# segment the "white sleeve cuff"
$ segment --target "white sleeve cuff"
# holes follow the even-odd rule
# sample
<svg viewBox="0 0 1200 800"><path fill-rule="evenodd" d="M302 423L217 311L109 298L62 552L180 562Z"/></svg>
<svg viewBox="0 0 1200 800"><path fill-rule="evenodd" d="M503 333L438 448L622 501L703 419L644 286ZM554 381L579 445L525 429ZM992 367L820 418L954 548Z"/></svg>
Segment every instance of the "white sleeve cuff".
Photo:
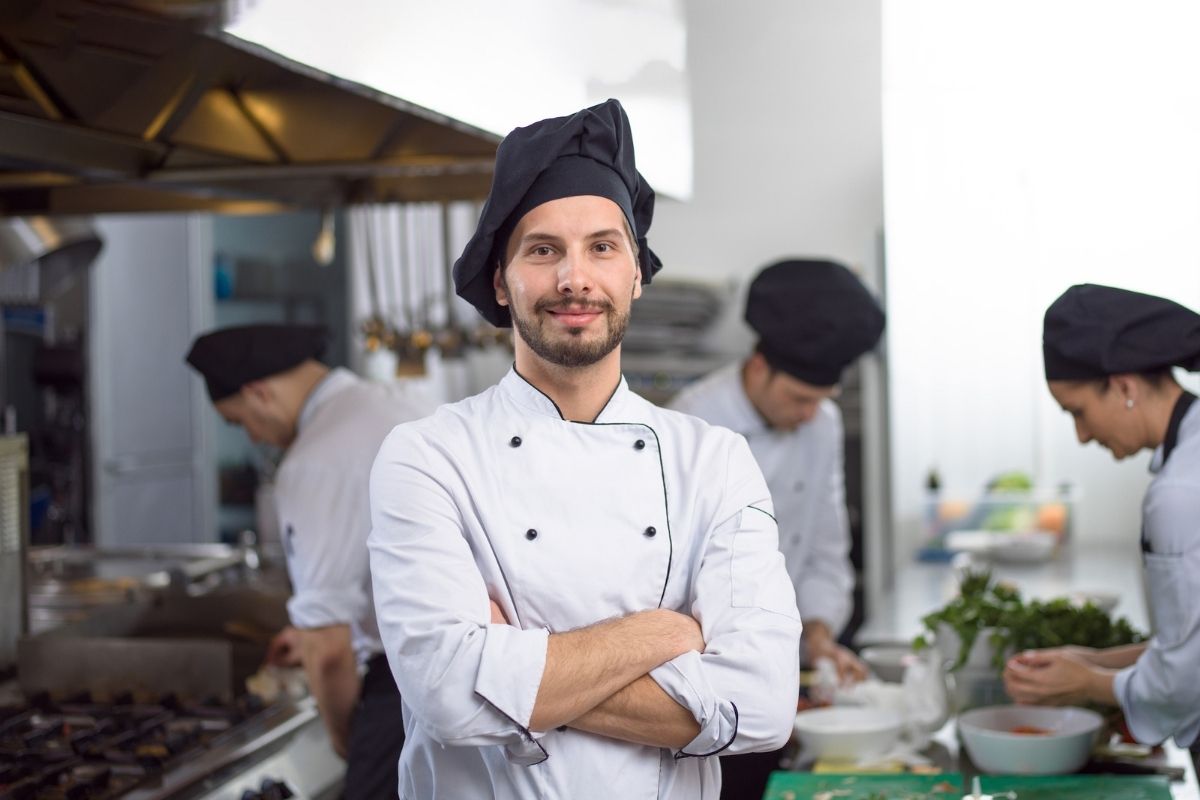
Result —
<svg viewBox="0 0 1200 800"><path fill-rule="evenodd" d="M1134 664L1117 672L1113 680L1113 692L1119 706L1124 714L1127 727L1135 740L1144 744L1159 744L1164 737L1160 737L1157 730L1143 724L1139 711L1138 704L1132 701L1131 695L1132 691L1131 683L1138 665Z"/></svg>
<svg viewBox="0 0 1200 800"><path fill-rule="evenodd" d="M365 617L368 603L365 593L358 589L340 590L327 590L311 589L294 594L289 600L287 606L290 621L296 628L316 628L342 624L353 624Z"/></svg>
<svg viewBox="0 0 1200 800"><path fill-rule="evenodd" d="M700 733L676 754L676 758L687 757L706 757L716 755L730 746L736 737L738 724L738 713L735 703L718 699L704 674L701 655L693 649L652 670L649 674L670 697L690 712L700 725Z"/></svg>
<svg viewBox="0 0 1200 800"><path fill-rule="evenodd" d="M545 666L549 632L543 628L523 630L505 624L488 624L474 689L477 694L486 700L523 730L527 731Z"/></svg>

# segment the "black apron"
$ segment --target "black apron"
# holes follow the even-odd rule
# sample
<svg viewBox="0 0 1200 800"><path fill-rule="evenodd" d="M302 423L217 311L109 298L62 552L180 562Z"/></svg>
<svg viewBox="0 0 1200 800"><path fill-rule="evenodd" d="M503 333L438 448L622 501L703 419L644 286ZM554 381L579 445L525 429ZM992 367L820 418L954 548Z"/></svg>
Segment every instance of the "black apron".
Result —
<svg viewBox="0 0 1200 800"><path fill-rule="evenodd" d="M388 798L398 798L398 762L404 738L401 698L386 660L381 653L369 659L362 683L359 700L351 720L344 787L344 800L384 800Z"/></svg>

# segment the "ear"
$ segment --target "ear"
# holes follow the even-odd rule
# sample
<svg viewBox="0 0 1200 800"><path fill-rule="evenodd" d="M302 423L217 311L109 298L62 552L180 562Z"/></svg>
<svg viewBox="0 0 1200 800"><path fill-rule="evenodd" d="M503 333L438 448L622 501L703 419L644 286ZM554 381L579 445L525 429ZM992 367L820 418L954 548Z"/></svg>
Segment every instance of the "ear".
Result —
<svg viewBox="0 0 1200 800"><path fill-rule="evenodd" d="M769 372L769 366L763 354L756 350L746 360L746 369L748 374L756 380L761 381L765 375Z"/></svg>
<svg viewBox="0 0 1200 800"><path fill-rule="evenodd" d="M261 404L269 403L274 397L272 389L266 380L256 380L247 383L242 388L242 393L249 399L256 401Z"/></svg>
<svg viewBox="0 0 1200 800"><path fill-rule="evenodd" d="M493 284L497 303L501 306L509 306L509 301L508 294L502 276L502 266L498 263L493 272Z"/></svg>
<svg viewBox="0 0 1200 800"><path fill-rule="evenodd" d="M642 282L642 273L639 264L635 268L635 278L632 296L633 299L638 299L642 294L643 289Z"/></svg>
<svg viewBox="0 0 1200 800"><path fill-rule="evenodd" d="M1132 401L1136 402L1139 398L1139 383L1135 376L1130 374L1110 375L1110 385L1117 391L1122 402Z"/></svg>

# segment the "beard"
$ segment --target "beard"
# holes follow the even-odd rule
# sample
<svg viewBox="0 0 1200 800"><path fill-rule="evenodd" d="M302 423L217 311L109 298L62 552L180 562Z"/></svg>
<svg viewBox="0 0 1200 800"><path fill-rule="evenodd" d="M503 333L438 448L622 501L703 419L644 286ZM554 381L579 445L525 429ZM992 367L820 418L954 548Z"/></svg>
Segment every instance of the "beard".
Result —
<svg viewBox="0 0 1200 800"><path fill-rule="evenodd" d="M622 341L628 326L629 314L619 312L609 300L588 300L584 301L555 299L551 300L539 300L534 306L533 313L528 318L519 314L514 306L510 306L510 315L521 338L537 355L547 362L564 367L585 367L596 363L612 352ZM586 329L577 327L567 328L565 337L554 339L546 329L547 316L551 310L567 308L597 310L602 312L606 333L598 338L589 340L583 338Z"/></svg>

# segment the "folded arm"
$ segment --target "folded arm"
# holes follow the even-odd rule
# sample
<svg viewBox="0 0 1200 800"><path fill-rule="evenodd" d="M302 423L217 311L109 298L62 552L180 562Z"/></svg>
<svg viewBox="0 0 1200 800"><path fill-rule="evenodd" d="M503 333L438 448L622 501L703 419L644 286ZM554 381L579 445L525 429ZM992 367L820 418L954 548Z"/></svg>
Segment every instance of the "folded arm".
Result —
<svg viewBox="0 0 1200 800"><path fill-rule="evenodd" d="M528 729L546 658L549 633L543 629L523 630L490 622L487 588L464 534L453 487L437 477L448 472L444 465L430 464L432 448L404 425L385 439L372 470L370 489L372 528L368 543L377 619L387 658L401 695L428 736L444 745L505 746L514 758L534 762L546 757Z"/></svg>
<svg viewBox="0 0 1200 800"><path fill-rule="evenodd" d="M673 699L648 675L643 675L588 712L569 723L569 727L612 738L643 745L680 750L696 738L700 731L699 724L691 712Z"/></svg>
<svg viewBox="0 0 1200 800"><path fill-rule="evenodd" d="M790 737L799 689L799 649L802 627L793 589L778 548L778 534L767 487L744 439L730 441L728 469L713 529L706 536L704 550L693 575L689 612L700 624L706 645L703 653L688 651L649 673L666 694L691 712L701 731L678 752L682 756L706 756L718 753L764 752L782 747Z"/></svg>
<svg viewBox="0 0 1200 800"><path fill-rule="evenodd" d="M591 712L656 667L684 652L703 649L704 643L697 624L690 618L670 610L655 609L549 637L545 667L530 720L530 728L541 731L570 723ZM608 711L597 713L600 718L611 717L617 705L624 709L636 705L644 714L652 709L641 701L645 699L644 690L627 693L620 703L611 703Z"/></svg>
<svg viewBox="0 0 1200 800"><path fill-rule="evenodd" d="M699 726L692 714L669 696L646 673L613 692L608 692L612 685L620 683L625 677L616 679L599 691L606 699L593 706L590 698L576 702L576 707L591 707L563 724L575 729L648 746L681 748L699 733ZM624 631L613 625L612 632L619 636L610 643L625 650L627 642L620 635L653 633L653 627L675 627L674 636L682 636L682 641L673 648L675 655L688 649L702 651L704 646L696 621L683 615L664 611L640 616L651 624L641 624L642 631L629 631L633 616L622 619ZM566 658L561 658L555 670L568 680L553 681L565 690L562 698L552 698L553 687L544 679L539 691L538 704L558 702L563 706L579 695L575 680L569 680L570 670ZM579 631L559 636L551 635L551 646L558 640L562 652L575 642ZM507 620L499 605L492 601L491 622L505 624ZM564 717L572 717L576 708L561 710ZM594 670L598 662L587 666L588 671ZM551 671L548 653L547 674ZM540 709L535 705L535 717ZM531 726L540 730L538 723Z"/></svg>

